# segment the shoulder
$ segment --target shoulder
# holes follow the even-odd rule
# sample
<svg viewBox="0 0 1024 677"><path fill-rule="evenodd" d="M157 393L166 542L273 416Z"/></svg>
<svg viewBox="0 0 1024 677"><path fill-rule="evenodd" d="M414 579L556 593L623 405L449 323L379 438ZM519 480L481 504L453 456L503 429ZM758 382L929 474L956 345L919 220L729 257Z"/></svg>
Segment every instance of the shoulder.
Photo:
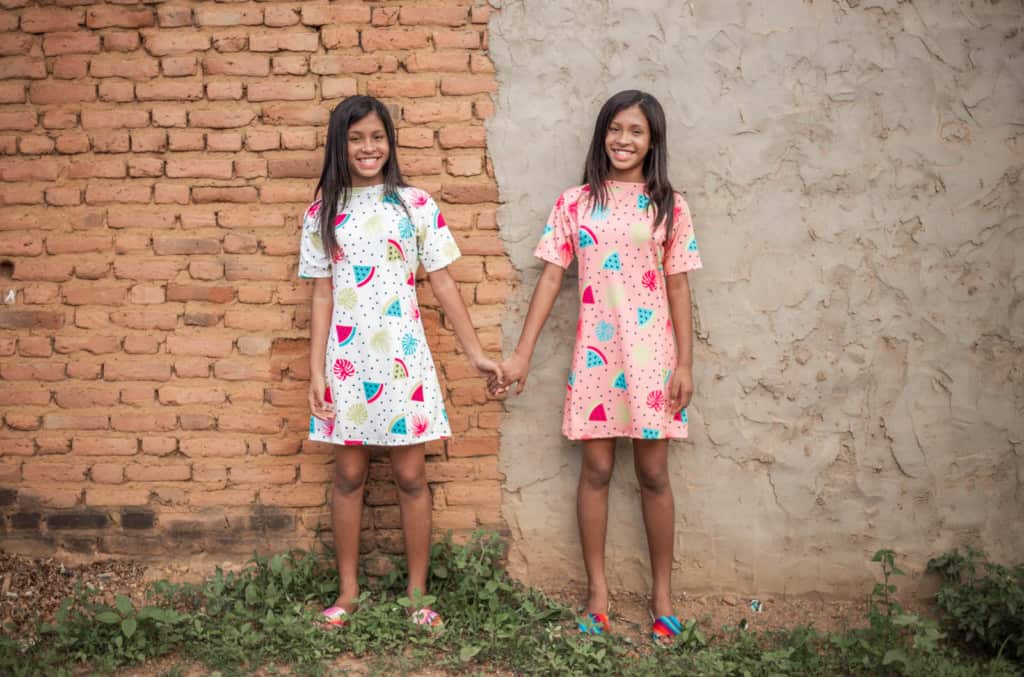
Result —
<svg viewBox="0 0 1024 677"><path fill-rule="evenodd" d="M304 218L309 219L316 218L318 215L322 205L322 200L318 199L309 205L305 211Z"/></svg>
<svg viewBox="0 0 1024 677"><path fill-rule="evenodd" d="M689 207L684 194L678 191L674 191L674 215L677 219L683 216L689 215Z"/></svg>
<svg viewBox="0 0 1024 677"><path fill-rule="evenodd" d="M589 186L585 184L568 188L560 194L555 204L555 209L560 209L564 208L573 212L581 201L589 196Z"/></svg>
<svg viewBox="0 0 1024 677"><path fill-rule="evenodd" d="M408 207L413 209L428 208L436 209L436 204L428 192L414 186L404 186L398 190L401 197Z"/></svg>

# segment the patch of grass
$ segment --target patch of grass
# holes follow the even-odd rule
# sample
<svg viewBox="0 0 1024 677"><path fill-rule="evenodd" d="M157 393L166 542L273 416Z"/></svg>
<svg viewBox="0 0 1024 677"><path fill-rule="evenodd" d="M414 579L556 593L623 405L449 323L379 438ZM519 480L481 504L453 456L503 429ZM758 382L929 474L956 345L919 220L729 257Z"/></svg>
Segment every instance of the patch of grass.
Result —
<svg viewBox="0 0 1024 677"><path fill-rule="evenodd" d="M731 627L711 642L695 621L688 621L681 636L670 646L636 645L620 635L580 636L571 609L510 578L502 567L503 545L498 535L479 532L464 546L447 539L432 546L431 595L411 600L404 593L405 569L399 561L390 575L365 584L359 609L343 630L318 628L315 614L338 593L334 564L322 555L296 552L255 558L240 572L217 571L200 584L154 583L148 591L147 604L138 609L126 597L118 597L113 607L99 604L93 590L81 589L65 601L54 623L39 623L35 642L0 636L0 674L63 674L84 664L100 672L172 653L225 675L250 673L261 667L284 666L298 674L321 674L329 669L331 659L342 654L370 657L372 668L391 675L428 667L458 674L492 670L529 674L649 675L663 673L697 675L781 675L832 674L867 675L1015 675L1017 668L1005 660L980 658L959 652L934 622L907 612L896 603L894 577L901 575L891 550L876 552L882 579L870 594L867 627L825 634L808 627L758 634ZM445 630L435 633L410 625L405 610L430 602L445 618Z"/></svg>

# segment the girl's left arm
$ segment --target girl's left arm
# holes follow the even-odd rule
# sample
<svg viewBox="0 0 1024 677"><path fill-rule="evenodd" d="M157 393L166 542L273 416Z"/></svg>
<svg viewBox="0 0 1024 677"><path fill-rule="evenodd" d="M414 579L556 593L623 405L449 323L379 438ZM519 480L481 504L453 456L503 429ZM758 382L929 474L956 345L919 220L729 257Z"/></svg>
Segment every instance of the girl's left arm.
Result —
<svg viewBox="0 0 1024 677"><path fill-rule="evenodd" d="M685 407L690 403L694 388L692 372L692 320L691 295L686 272L681 272L666 276L666 289L675 336L677 356L677 365L672 375L669 386L669 401L670 411L676 412Z"/></svg>
<svg viewBox="0 0 1024 677"><path fill-rule="evenodd" d="M458 338L465 351L470 362L478 371L488 376L489 383L503 381L503 375L499 364L486 356L461 295L454 280L446 267L428 273L428 278L433 292L451 323Z"/></svg>

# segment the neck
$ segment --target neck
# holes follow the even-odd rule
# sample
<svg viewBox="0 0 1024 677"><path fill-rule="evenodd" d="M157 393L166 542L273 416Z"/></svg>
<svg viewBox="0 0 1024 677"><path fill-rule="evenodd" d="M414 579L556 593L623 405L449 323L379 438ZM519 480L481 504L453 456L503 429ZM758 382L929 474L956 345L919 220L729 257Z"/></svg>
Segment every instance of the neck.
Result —
<svg viewBox="0 0 1024 677"><path fill-rule="evenodd" d="M366 178L356 174L352 176L351 185L354 188L364 188L383 184L383 176L379 174L377 176Z"/></svg>
<svg viewBox="0 0 1024 677"><path fill-rule="evenodd" d="M636 183L644 183L645 179L642 167L638 166L629 170L622 171L612 167L609 172L608 179L612 181L616 181Z"/></svg>

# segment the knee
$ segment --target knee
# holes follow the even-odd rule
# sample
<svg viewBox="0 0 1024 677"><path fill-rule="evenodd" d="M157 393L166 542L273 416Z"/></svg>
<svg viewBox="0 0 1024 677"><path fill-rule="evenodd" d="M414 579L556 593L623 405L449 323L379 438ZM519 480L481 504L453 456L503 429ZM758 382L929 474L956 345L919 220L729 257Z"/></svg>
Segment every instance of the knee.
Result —
<svg viewBox="0 0 1024 677"><path fill-rule="evenodd" d="M608 487L612 476L613 466L613 462L585 462L581 469L581 480L589 487L593 489L604 489Z"/></svg>
<svg viewBox="0 0 1024 677"><path fill-rule="evenodd" d="M336 465L333 476L333 486L334 490L344 495L349 495L361 491L364 487L367 476L365 470L356 470Z"/></svg>
<svg viewBox="0 0 1024 677"><path fill-rule="evenodd" d="M421 468L405 469L401 469L397 467L393 467L394 481L399 491L404 494L412 496L420 496L427 488L427 482L424 473Z"/></svg>
<svg viewBox="0 0 1024 677"><path fill-rule="evenodd" d="M651 468L641 466L637 468L637 477L642 492L660 494L670 491L671 487L667 467L661 465Z"/></svg>

